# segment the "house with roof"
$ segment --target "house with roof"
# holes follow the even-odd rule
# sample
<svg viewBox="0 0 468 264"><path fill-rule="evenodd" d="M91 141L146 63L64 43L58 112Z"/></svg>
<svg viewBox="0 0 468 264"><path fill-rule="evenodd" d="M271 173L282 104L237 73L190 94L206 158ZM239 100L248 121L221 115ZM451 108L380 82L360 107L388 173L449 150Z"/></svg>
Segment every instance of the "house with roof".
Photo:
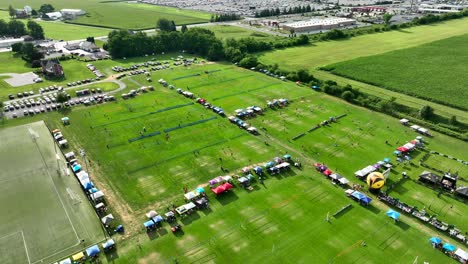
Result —
<svg viewBox="0 0 468 264"><path fill-rule="evenodd" d="M100 49L95 43L87 41L84 41L80 43L79 46L81 50L89 52L99 52L100 50Z"/></svg>
<svg viewBox="0 0 468 264"><path fill-rule="evenodd" d="M64 72L62 67L57 59L50 59L48 60L43 60L41 61L42 71L46 76L53 77L62 77L64 76Z"/></svg>

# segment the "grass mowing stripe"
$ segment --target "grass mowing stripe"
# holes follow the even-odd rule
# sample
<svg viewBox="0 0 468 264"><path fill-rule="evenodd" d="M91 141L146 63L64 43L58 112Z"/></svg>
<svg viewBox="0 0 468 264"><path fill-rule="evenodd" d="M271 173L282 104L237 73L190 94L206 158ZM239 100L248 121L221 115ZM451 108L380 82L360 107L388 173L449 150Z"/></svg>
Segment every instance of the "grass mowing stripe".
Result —
<svg viewBox="0 0 468 264"><path fill-rule="evenodd" d="M272 86L279 85L279 83L273 83L252 89L247 90L234 93L218 97L211 99L214 101L225 98L230 97L241 94L247 93L258 90L264 89Z"/></svg>
<svg viewBox="0 0 468 264"><path fill-rule="evenodd" d="M224 81L219 81L215 84L225 83L230 82L236 80L243 79L255 76L252 74L247 74L249 75L245 75L233 78L227 79L222 80ZM203 87L207 85L211 84L213 83L205 84L207 83L203 84L202 84L191 87L189 88L191 89Z"/></svg>
<svg viewBox="0 0 468 264"><path fill-rule="evenodd" d="M176 80L188 78L202 75L199 73L195 73L197 74L193 74L177 77L172 79L172 80Z"/></svg>
<svg viewBox="0 0 468 264"><path fill-rule="evenodd" d="M193 102L189 102L191 103L181 104L164 108L160 109L156 111L151 112L141 115L124 119L118 120L112 122L101 124L94 126L90 127L92 128L96 128L99 127L106 126L122 122L127 121L134 119L140 118L146 116L155 114L171 110L187 106L192 105L195 103Z"/></svg>
<svg viewBox="0 0 468 264"><path fill-rule="evenodd" d="M163 131L167 133L168 132L184 128L192 126L203 123L216 119L218 118L215 116L210 118L209 118L193 122L185 124L180 125L175 127L164 129Z"/></svg>

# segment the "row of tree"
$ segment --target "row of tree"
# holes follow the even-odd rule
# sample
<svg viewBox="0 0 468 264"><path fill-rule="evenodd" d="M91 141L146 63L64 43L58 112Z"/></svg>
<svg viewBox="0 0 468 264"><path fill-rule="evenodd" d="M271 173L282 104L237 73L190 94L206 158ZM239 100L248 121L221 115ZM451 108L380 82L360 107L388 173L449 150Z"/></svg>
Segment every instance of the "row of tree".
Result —
<svg viewBox="0 0 468 264"><path fill-rule="evenodd" d="M20 42L12 45L12 51L16 53L21 55L23 60L32 63L32 67L39 67L40 65L40 59L44 58L44 54L37 49L32 43L24 43Z"/></svg>
<svg viewBox="0 0 468 264"><path fill-rule="evenodd" d="M44 32L42 26L35 21L29 20L26 25L22 21L16 20L10 20L8 23L0 18L0 36L16 37L20 37L25 35L29 35L35 39L44 39Z"/></svg>
<svg viewBox="0 0 468 264"><path fill-rule="evenodd" d="M285 8L282 10L278 9L280 8L273 9L275 8L269 9L265 9L255 13L255 17L263 17L276 16L290 14L306 13L311 12L316 10L312 9L310 5L306 5L308 6L300 6Z"/></svg>
<svg viewBox="0 0 468 264"><path fill-rule="evenodd" d="M240 20L241 18L241 16L237 14L233 13L229 13L231 14L223 14L217 15L219 14L213 15L211 16L210 21L211 22L220 22L229 21Z"/></svg>

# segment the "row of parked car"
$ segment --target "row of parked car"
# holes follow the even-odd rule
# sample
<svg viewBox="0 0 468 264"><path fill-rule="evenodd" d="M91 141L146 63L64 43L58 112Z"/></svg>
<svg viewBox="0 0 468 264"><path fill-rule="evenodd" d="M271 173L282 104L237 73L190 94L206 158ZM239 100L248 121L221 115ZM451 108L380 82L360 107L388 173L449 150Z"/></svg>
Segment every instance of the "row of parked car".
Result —
<svg viewBox="0 0 468 264"><path fill-rule="evenodd" d="M129 93L125 93L121 95L123 99L127 99L132 98L141 93L147 93L149 91L154 91L154 87L152 86L143 86L135 90L130 90Z"/></svg>
<svg viewBox="0 0 468 264"><path fill-rule="evenodd" d="M99 77L94 78L96 79L90 78L82 80L74 81L76 82L67 83L67 86L70 87L79 85L89 83L96 81L97 81L101 78Z"/></svg>
<svg viewBox="0 0 468 264"><path fill-rule="evenodd" d="M8 103L4 106L4 110L5 112L12 111L24 108L29 108L37 106L46 105L50 105L56 103L57 99L56 100L57 94L58 93L56 93L49 95L45 95L41 97L25 99L20 100L12 103ZM71 98L69 94L68 96L70 98Z"/></svg>

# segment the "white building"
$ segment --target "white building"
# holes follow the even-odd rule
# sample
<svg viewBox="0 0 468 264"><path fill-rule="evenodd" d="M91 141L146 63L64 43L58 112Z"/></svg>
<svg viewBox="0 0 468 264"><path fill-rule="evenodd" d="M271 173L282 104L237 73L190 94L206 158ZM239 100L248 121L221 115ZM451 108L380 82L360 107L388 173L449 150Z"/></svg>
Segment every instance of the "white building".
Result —
<svg viewBox="0 0 468 264"><path fill-rule="evenodd" d="M77 17L77 16L81 16L87 13L84 10L80 9L63 9L59 11L65 19L73 19Z"/></svg>
<svg viewBox="0 0 468 264"><path fill-rule="evenodd" d="M354 25L357 23L354 19L344 18L314 18L308 21L302 21L291 23L286 24L282 26L284 30L293 30L296 32L305 32L323 30L328 30L343 27Z"/></svg>
<svg viewBox="0 0 468 264"><path fill-rule="evenodd" d="M44 14L48 17L48 19L54 20L58 20L62 18L62 13L60 12L52 12Z"/></svg>

